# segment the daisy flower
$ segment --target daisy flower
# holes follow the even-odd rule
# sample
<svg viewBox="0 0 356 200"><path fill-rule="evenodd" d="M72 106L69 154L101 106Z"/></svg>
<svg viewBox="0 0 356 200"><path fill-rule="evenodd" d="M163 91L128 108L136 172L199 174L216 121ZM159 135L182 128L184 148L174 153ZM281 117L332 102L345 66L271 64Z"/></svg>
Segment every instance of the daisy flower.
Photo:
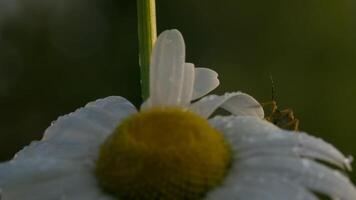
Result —
<svg viewBox="0 0 356 200"><path fill-rule="evenodd" d="M94 101L70 114L61 117L46 130L42 140L33 142L22 150L10 161L0 164L0 178L1 200L98 200L133 199L152 200L156 199L181 200L200 199L221 200L317 200L317 192L334 199L349 200L356 200L356 190L352 183L340 170L351 170L350 160L330 144L305 133L283 130L264 120L263 108L254 98L241 92L229 93L221 96L215 95L204 96L219 85L216 72L206 68L195 68L193 64L185 62L185 46L182 35L176 30L170 30L162 33L155 44L150 65L150 96L139 111L128 101L122 97L112 96ZM218 108L222 108L232 114L228 116L217 116L209 119Z"/></svg>

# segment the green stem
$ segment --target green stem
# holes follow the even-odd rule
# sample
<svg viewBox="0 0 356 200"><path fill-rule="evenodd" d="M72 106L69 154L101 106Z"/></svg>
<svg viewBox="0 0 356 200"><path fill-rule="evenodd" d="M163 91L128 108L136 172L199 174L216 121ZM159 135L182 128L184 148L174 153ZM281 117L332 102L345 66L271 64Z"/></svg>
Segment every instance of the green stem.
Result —
<svg viewBox="0 0 356 200"><path fill-rule="evenodd" d="M151 51L157 36L156 31L156 19L155 4L155 0L137 0L138 27L139 51L139 61L141 76L141 89L143 101L147 99L149 95L149 70Z"/></svg>

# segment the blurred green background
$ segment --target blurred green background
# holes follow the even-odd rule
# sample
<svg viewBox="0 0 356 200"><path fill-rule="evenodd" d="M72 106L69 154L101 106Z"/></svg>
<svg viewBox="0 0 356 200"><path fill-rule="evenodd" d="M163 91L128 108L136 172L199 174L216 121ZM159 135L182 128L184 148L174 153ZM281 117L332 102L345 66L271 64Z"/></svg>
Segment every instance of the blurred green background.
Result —
<svg viewBox="0 0 356 200"><path fill-rule="evenodd" d="M211 67L219 73L221 85L215 92L221 94L227 91L239 90L250 94L262 102L271 100L271 82L269 76L273 76L279 108L292 108L300 121L301 129L321 137L335 145L345 153L356 155L356 125L355 121L356 103L356 0L273 0L267 1L259 0L193 1L189 0L171 1L157 0L158 31L174 28L179 29L185 37L187 49L187 60L194 63L198 66ZM110 95L124 96L136 105L140 105L140 98L137 39L136 6L135 1L107 0L46 0L0 0L0 160L10 159L16 152L33 140L40 139L44 131L57 117L70 112L90 101ZM356 180L356 173L352 173L352 179Z"/></svg>

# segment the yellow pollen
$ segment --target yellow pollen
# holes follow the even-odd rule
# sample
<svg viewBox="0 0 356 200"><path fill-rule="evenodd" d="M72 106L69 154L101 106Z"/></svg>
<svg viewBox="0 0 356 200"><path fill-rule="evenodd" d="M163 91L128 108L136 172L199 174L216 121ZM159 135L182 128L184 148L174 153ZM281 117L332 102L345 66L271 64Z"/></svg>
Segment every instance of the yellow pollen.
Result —
<svg viewBox="0 0 356 200"><path fill-rule="evenodd" d="M226 173L230 163L231 157L230 148L220 133L210 125L207 120L189 111L178 108L154 108L134 115L125 120L104 143L101 148L98 160L96 164L96 175L99 183L103 190L115 196L119 199L162 200L188 200L201 199L211 189L220 184Z"/></svg>

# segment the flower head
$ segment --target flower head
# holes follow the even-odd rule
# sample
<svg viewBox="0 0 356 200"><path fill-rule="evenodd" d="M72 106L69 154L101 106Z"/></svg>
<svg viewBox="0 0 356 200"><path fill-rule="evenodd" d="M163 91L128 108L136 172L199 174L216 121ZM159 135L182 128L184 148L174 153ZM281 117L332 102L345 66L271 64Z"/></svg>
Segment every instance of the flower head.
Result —
<svg viewBox="0 0 356 200"><path fill-rule="evenodd" d="M345 200L356 200L356 189L348 178L337 170L322 164L327 163L339 168L349 170L351 161L330 144L305 133L283 130L264 120L264 112L259 103L249 95L240 92L230 93L221 96L215 95L204 96L219 85L216 72L206 68L195 68L193 64L185 62L185 45L181 34L176 30L169 30L160 34L153 51L150 73L150 96L138 112L132 104L122 97L112 96L97 100L70 114L61 117L46 130L43 139L32 143L23 149L10 161L0 164L0 193L3 200L49 200L53 199L78 200L143 199L163 199L262 200L313 200L318 199L314 192ZM219 107L226 110L232 115L209 118Z"/></svg>

